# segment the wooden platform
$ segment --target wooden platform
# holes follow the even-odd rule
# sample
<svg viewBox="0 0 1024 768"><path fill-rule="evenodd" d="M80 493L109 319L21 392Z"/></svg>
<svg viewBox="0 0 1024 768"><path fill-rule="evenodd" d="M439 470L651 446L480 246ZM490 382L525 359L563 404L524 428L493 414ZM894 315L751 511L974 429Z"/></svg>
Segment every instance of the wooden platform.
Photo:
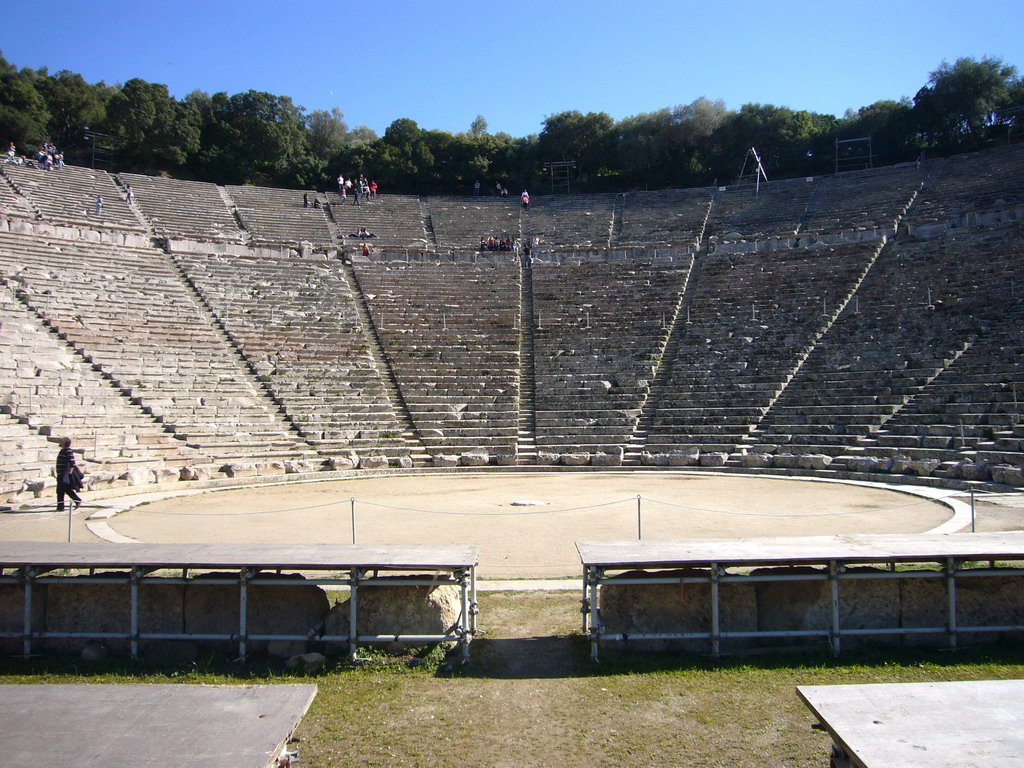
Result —
<svg viewBox="0 0 1024 768"><path fill-rule="evenodd" d="M479 548L475 546L396 545L200 544L133 544L0 542L0 569L32 566L42 568L244 568L306 570L369 568L397 570L470 568L477 563Z"/></svg>
<svg viewBox="0 0 1024 768"><path fill-rule="evenodd" d="M159 544L44 543L0 542L0 584L21 588L24 604L20 628L0 632L0 637L22 638L24 656L31 655L33 641L42 638L96 637L129 640L132 657L137 656L141 640L172 639L226 640L237 643L240 657L245 657L250 640L308 640L348 643L352 659L358 645L385 641L422 643L451 641L460 643L464 659L468 659L469 645L476 630L476 573L478 546L442 545ZM317 638L286 633L249 635L247 606L250 583L259 575L259 586L303 587L311 585L336 585L350 589L349 632L345 635L322 635ZM460 591L461 611L458 626L444 633L409 636L397 632L384 635L357 634L358 596L361 588L382 585L411 587L453 585ZM147 633L139 630L139 588L149 583L238 586L237 632L201 636L183 632ZM128 613L123 632L112 633L80 631L46 632L34 626L33 591L37 585L68 582L66 571L77 573L76 583L130 586ZM217 572L212 576L203 576L204 570ZM303 579L288 578L298 572Z"/></svg>
<svg viewBox="0 0 1024 768"><path fill-rule="evenodd" d="M1024 767L1024 680L822 686L798 686L797 693L833 738L835 763L840 766L844 758L860 768L1003 768Z"/></svg>
<svg viewBox="0 0 1024 768"><path fill-rule="evenodd" d="M708 640L708 650L717 657L721 640L812 639L827 641L838 655L842 636L944 635L950 648L956 647L959 632L1016 632L1024 630L1024 622L990 618L968 625L957 619L957 581L968 578L995 577L1001 580L1024 578L1024 533L1005 533L863 535L730 539L665 540L576 543L583 567L583 630L591 635L591 655L596 661L601 640ZM614 632L606 630L601 614L601 589L611 582L618 587L685 584L708 585L710 628L697 630L681 626L675 631ZM741 630L722 625L721 586L729 583L804 581L828 582L831 603L814 625L769 629L751 627ZM910 627L897 615L891 625L851 626L841 618L847 603L841 601L840 583L869 580L882 581L894 579L944 582L944 593L932 622ZM919 564L925 568L898 569L900 565ZM997 562L1011 562L1015 567L996 567Z"/></svg>
<svg viewBox="0 0 1024 768"><path fill-rule="evenodd" d="M272 765L316 695L316 685L218 686L179 685L1 685L0 690L0 749L6 764L14 766L65 766L79 768L162 768L173 765L193 765L208 768L266 768Z"/></svg>
<svg viewBox="0 0 1024 768"><path fill-rule="evenodd" d="M1003 533L944 534L890 534L731 539L710 539L576 543L583 565L620 570L648 567L702 567L713 563L723 566L818 565L836 561L849 564L921 562L934 562L951 557L966 560L1024 560L1024 533Z"/></svg>

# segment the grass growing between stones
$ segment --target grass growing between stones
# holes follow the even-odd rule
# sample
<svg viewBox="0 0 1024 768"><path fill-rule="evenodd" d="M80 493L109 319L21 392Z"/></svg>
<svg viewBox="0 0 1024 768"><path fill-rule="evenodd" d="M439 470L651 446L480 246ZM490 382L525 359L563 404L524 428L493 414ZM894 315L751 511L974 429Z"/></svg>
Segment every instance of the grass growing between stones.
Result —
<svg viewBox="0 0 1024 768"><path fill-rule="evenodd" d="M159 670L119 659L90 664L54 657L0 661L0 683L187 683L220 684L316 682L319 693L297 733L304 766L554 766L575 767L686 766L827 766L829 736L811 729L813 718L794 693L796 685L810 685L1024 678L1024 646L1019 642L954 652L900 649L850 652L835 660L823 650L713 659L691 654L603 652L600 665L589 661L589 644L579 633L578 595L574 593L481 594L481 637L473 643L471 663L462 668L439 648L417 657L395 659L361 651L369 660L354 665L335 659L324 673L307 677L286 671L281 663L255 661L243 666L212 654L186 669Z"/></svg>

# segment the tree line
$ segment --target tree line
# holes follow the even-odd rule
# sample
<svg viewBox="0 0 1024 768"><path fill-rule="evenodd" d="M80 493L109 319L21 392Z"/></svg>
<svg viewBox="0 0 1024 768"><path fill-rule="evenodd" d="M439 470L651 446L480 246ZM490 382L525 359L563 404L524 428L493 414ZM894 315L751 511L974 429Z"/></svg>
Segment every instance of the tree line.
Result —
<svg viewBox="0 0 1024 768"><path fill-rule="evenodd" d="M239 94L192 92L180 100L171 96L166 86L136 78L119 85L90 84L78 73L16 67L0 56L0 139L29 155L47 140L59 146L68 162L89 165L96 145L111 152L113 169L230 184L322 189L333 188L337 174L364 174L392 192L427 194L469 194L477 180L486 192L499 185L542 191L548 186L547 161L573 162L572 191L587 192L690 187L735 182L748 149L755 146L771 179L832 173L837 141L871 137L875 166L913 160L920 156L964 152L1019 139L1024 131L1024 81L1014 67L997 58L963 58L939 65L913 99L885 100L837 116L767 104L745 104L735 111L705 97L686 104L616 120L602 112L565 111L544 118L540 133L518 138L505 133L489 133L486 119L479 115L464 133L420 128L411 118L395 119L381 137L366 127L350 128L339 109L306 111L289 97L251 90Z"/></svg>

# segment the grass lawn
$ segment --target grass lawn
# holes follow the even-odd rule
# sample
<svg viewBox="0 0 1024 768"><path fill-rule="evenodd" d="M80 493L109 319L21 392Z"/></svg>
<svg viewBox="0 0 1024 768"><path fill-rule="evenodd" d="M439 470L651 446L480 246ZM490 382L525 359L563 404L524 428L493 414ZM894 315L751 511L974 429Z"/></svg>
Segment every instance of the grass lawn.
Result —
<svg viewBox="0 0 1024 768"><path fill-rule="evenodd" d="M57 657L0 661L0 683L206 683L210 684L316 682L320 692L298 731L303 766L509 766L612 767L725 766L729 768L828 765L829 736L811 729L813 718L794 693L797 685L908 682L1024 678L1024 644L1019 642L949 651L898 649L849 652L835 660L825 651L784 652L714 660L696 655L636 653L604 649L600 665L590 662L588 641L580 635L577 593L481 593L481 637L472 644L472 659L466 667L453 666L439 649L418 658L375 657L354 666L338 659L323 673L308 678L285 671L283 665L256 661L242 667L215 656L187 669L157 670L119 659L93 664Z"/></svg>

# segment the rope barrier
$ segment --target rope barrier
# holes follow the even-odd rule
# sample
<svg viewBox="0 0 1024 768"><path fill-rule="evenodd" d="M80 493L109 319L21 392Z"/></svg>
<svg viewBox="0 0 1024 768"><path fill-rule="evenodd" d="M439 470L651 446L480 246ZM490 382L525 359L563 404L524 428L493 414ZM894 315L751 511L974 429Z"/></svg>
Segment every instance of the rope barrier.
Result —
<svg viewBox="0 0 1024 768"><path fill-rule="evenodd" d="M707 513L740 516L775 518L841 516L889 511L938 502L940 499L923 498L917 501L888 507L851 510L838 512L778 513L768 512L764 513L727 510L688 505L660 500L640 495L601 503L568 508L487 512L464 512L411 508L352 498L320 504L280 509L239 512L188 512L151 510L151 514L210 517L260 515L298 512L354 503L361 505L406 512L443 516L476 517L512 517L556 514L581 511L628 503L642 502ZM1002 496L1013 496L1016 494L990 494Z"/></svg>

